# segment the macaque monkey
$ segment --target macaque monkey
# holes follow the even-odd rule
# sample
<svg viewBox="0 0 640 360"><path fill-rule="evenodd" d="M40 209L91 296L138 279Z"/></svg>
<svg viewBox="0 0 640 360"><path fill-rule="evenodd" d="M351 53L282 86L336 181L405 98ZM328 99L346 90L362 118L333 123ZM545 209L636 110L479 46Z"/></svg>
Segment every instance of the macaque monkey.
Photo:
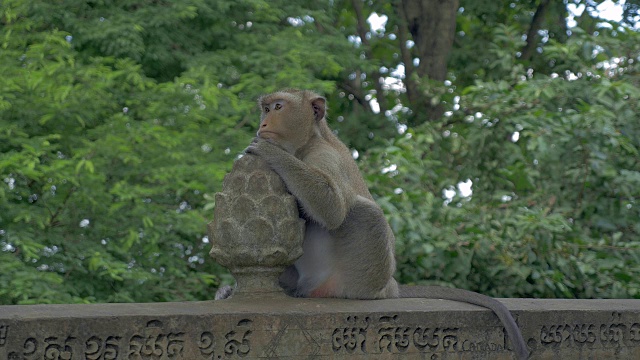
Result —
<svg viewBox="0 0 640 360"><path fill-rule="evenodd" d="M261 120L256 140L245 150L264 159L283 180L288 190L298 201L302 218L306 220L303 254L280 278L281 285L290 295L302 297L328 297L358 299L378 299L403 297L453 300L482 306L491 309L502 321L513 344L519 360L528 358L528 351L519 329L508 309L495 299L471 291L435 286L400 287L393 277L396 267L394 255L395 238L381 209L375 202L348 148L335 136L326 123L326 99L310 91L288 89L260 97Z"/></svg>

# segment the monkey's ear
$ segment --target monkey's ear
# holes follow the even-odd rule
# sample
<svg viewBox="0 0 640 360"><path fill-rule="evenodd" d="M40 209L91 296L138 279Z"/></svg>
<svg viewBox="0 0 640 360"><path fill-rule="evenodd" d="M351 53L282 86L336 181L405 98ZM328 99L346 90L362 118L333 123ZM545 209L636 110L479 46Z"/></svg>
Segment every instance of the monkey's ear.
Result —
<svg viewBox="0 0 640 360"><path fill-rule="evenodd" d="M318 121L325 117L326 109L326 99L323 97L317 97L312 100L312 105L314 113L315 120Z"/></svg>

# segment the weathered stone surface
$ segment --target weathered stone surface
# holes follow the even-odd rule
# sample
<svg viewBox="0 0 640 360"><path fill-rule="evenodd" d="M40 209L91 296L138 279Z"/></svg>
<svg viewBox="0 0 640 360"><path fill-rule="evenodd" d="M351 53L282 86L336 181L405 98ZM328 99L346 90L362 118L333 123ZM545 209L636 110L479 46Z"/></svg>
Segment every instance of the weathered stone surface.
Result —
<svg viewBox="0 0 640 360"><path fill-rule="evenodd" d="M216 194L216 204L213 221L208 225L208 233L212 243L210 254L217 262L229 269L238 283L232 297L248 297L261 298L265 296L285 296L278 283L278 278L285 268L302 255L302 245L305 228L304 220L299 218L297 205L294 197L287 192L284 184L278 175L269 168L265 161L254 155L246 154L235 162L232 171L225 176L222 192Z"/></svg>
<svg viewBox="0 0 640 360"><path fill-rule="evenodd" d="M488 309L450 301L415 299L397 299L366 301L327 299L266 298L261 301L236 299L221 301L178 303L69 305L0 306L0 359L299 359L513 359L500 322ZM557 300L501 299L513 312L532 353L531 359L640 359L640 300Z"/></svg>

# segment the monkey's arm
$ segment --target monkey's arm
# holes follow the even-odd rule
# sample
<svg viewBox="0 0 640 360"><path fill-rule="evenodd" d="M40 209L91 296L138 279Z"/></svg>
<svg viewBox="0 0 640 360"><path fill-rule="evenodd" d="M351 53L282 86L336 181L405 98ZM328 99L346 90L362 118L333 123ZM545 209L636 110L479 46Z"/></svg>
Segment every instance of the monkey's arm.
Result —
<svg viewBox="0 0 640 360"><path fill-rule="evenodd" d="M308 163L297 158L283 149L263 139L256 139L245 151L257 155L264 159L277 174L282 178L288 189L300 203L305 213L318 223L330 230L337 228L343 223L347 213L348 207L344 189L334 179L339 179L339 169L335 168L338 163L337 155L330 148L323 152L321 157L313 159L308 159Z"/></svg>

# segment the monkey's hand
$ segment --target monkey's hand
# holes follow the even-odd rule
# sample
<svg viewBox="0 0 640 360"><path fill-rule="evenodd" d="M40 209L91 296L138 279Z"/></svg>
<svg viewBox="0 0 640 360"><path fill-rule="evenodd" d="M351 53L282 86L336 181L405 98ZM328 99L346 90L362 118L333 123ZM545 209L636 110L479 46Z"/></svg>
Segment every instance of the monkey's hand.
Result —
<svg viewBox="0 0 640 360"><path fill-rule="evenodd" d="M274 159L282 156L287 152L272 142L258 137L256 137L253 141L245 150L245 152L256 155L262 158L271 164Z"/></svg>

